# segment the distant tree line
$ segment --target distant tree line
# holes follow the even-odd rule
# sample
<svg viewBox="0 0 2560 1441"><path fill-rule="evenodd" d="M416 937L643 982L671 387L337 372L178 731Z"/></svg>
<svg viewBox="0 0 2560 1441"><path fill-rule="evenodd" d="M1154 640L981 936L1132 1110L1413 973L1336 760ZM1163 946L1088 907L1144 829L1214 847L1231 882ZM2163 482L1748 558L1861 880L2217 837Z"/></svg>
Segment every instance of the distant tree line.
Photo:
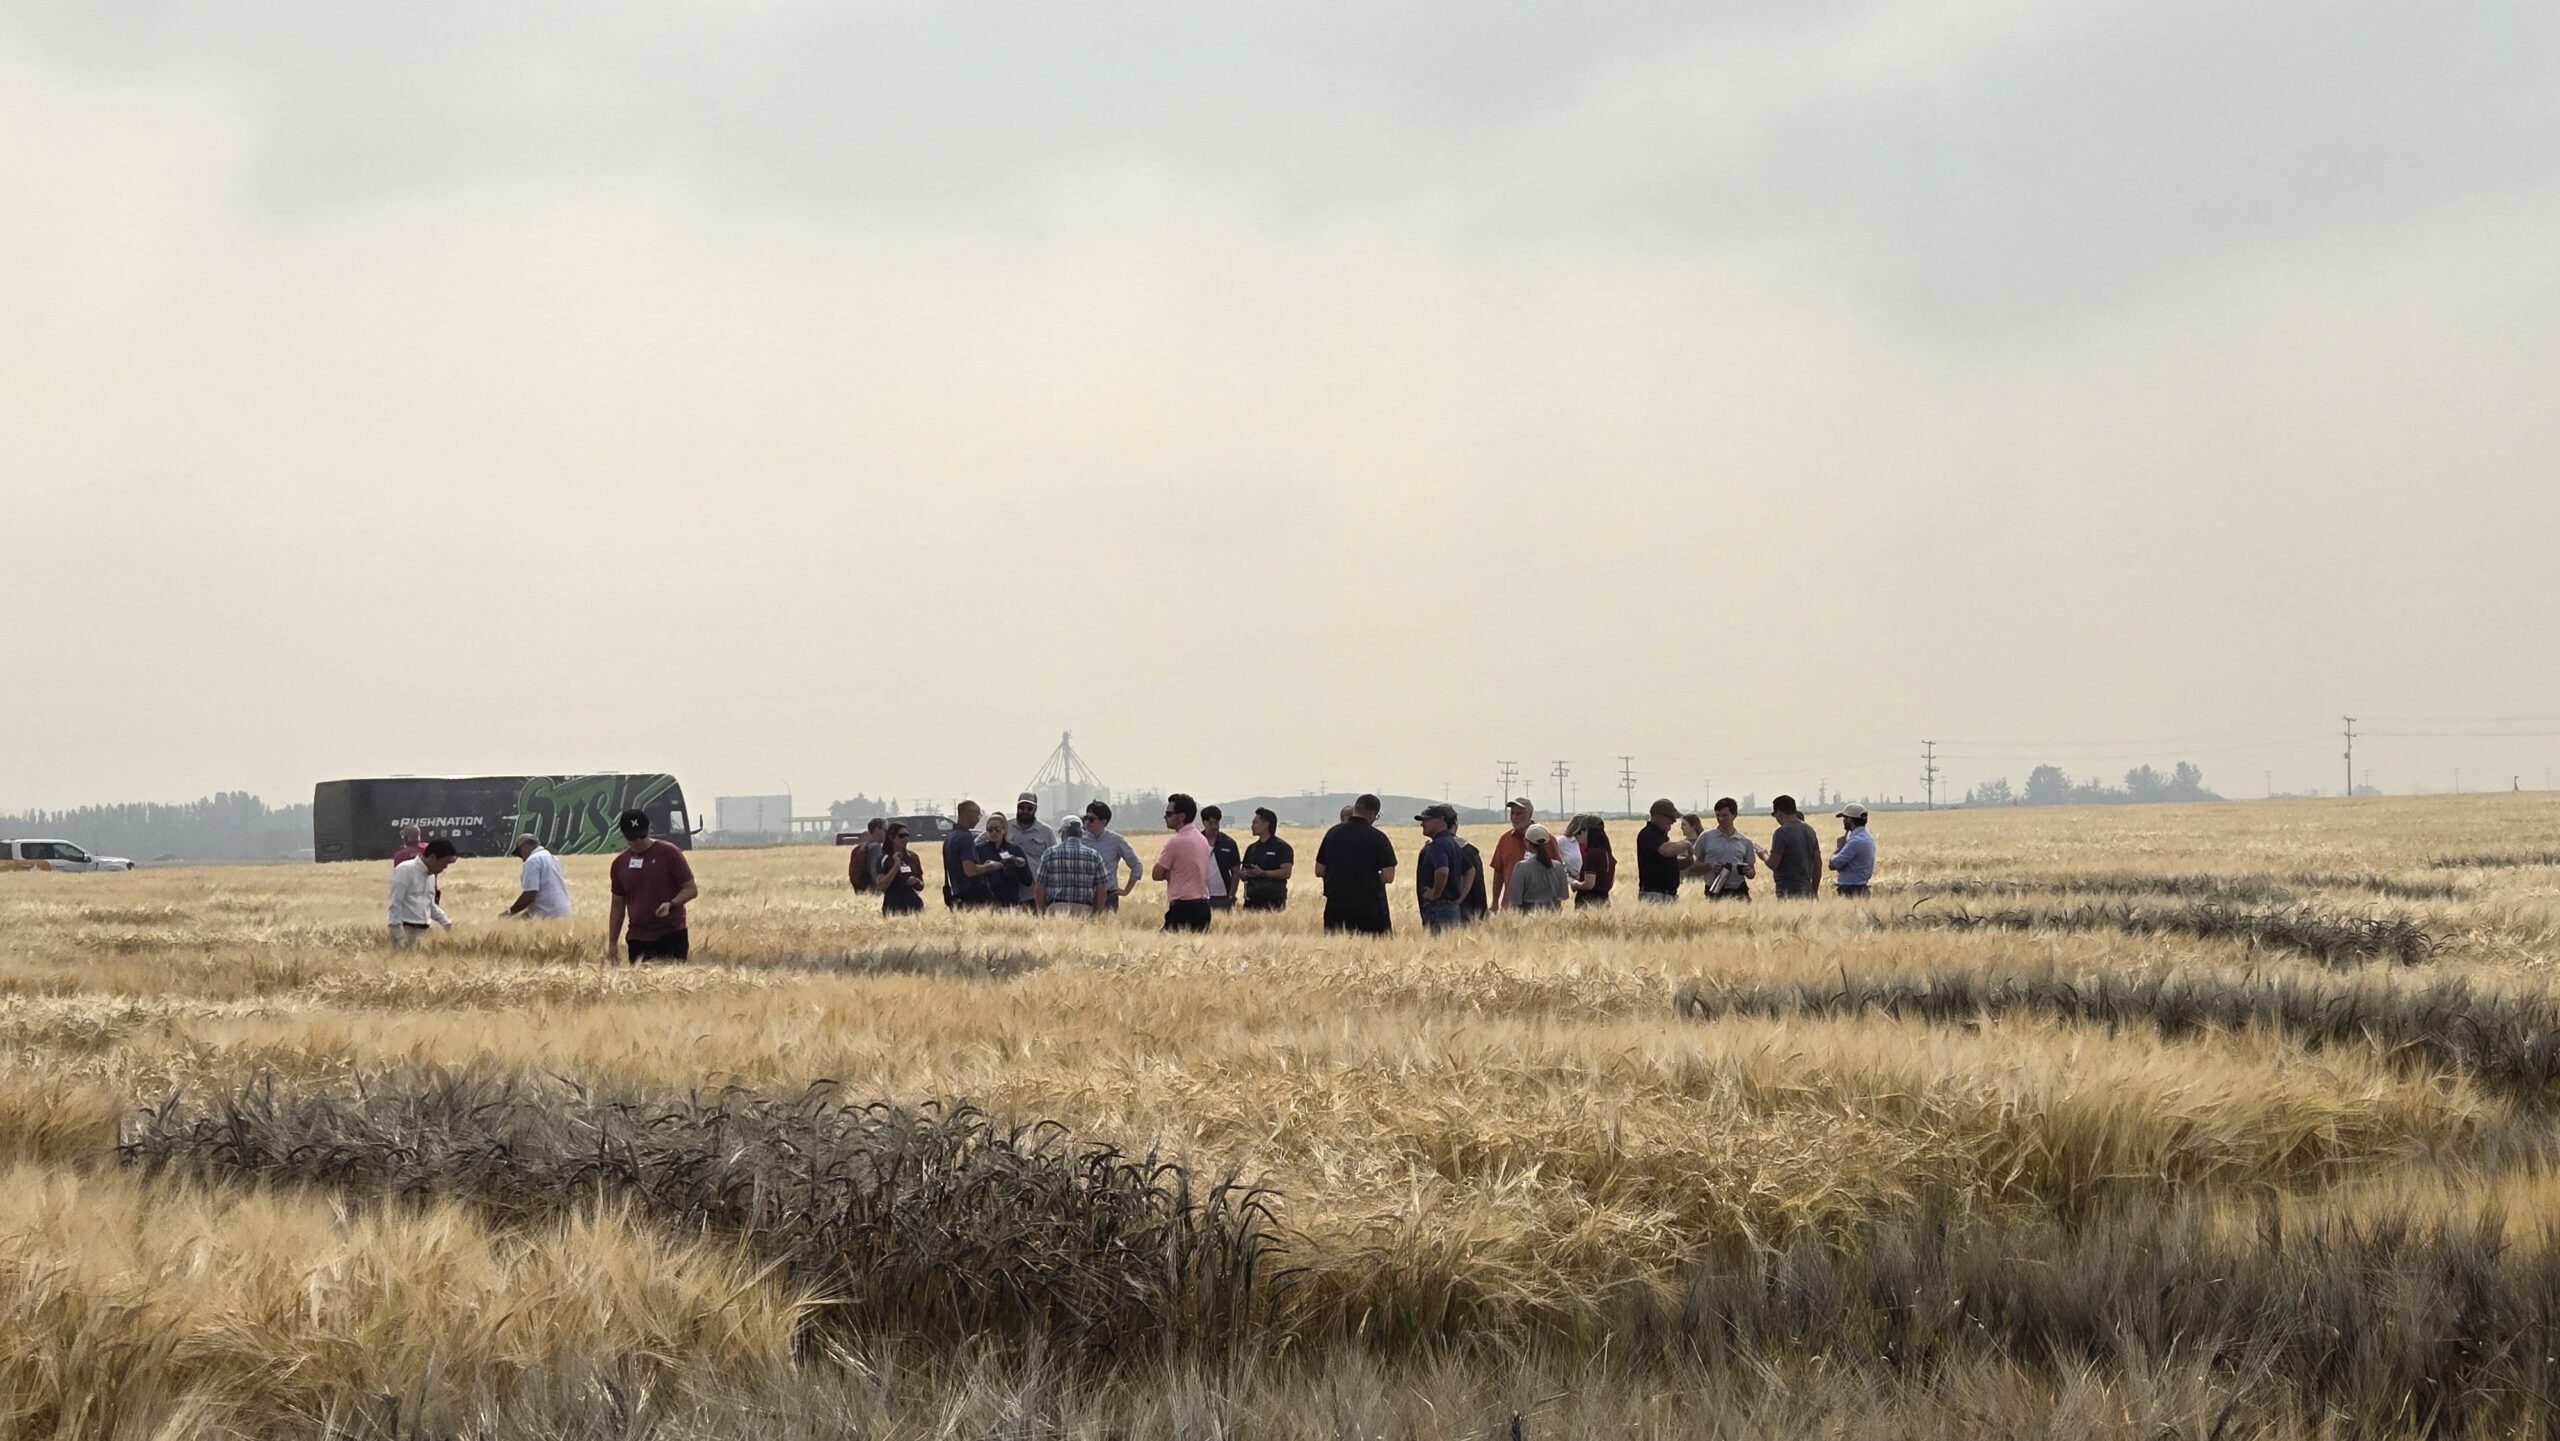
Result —
<svg viewBox="0 0 2560 1441"><path fill-rule="evenodd" d="M67 839L93 852L146 861L166 857L195 861L283 859L308 851L313 845L312 815L308 803L272 809L256 796L245 792L224 792L184 804L134 803L0 815L0 837Z"/></svg>
<svg viewBox="0 0 2560 1441"><path fill-rule="evenodd" d="M2097 778L2077 783L2056 765L2040 765L2029 772L2024 787L2014 790L2006 777L1978 784L1967 793L1966 804L1978 806L2093 804L2120 804L2219 800L2223 798L2204 785L2202 770L2191 762L2180 761L2166 775L2148 764L2127 771L2121 787L2107 785Z"/></svg>

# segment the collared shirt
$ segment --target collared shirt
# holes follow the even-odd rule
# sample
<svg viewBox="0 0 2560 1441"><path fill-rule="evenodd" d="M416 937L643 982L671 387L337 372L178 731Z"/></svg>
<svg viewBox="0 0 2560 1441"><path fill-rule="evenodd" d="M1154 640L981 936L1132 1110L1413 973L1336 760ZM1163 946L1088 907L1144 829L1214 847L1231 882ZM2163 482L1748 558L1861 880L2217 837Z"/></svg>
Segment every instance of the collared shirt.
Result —
<svg viewBox="0 0 2560 1441"><path fill-rule="evenodd" d="M1210 899L1211 881L1215 871L1214 859L1208 841L1196 823L1187 823L1174 832L1166 841L1159 855L1158 865L1166 870L1167 900L1174 902Z"/></svg>
<svg viewBox="0 0 2560 1441"><path fill-rule="evenodd" d="M968 876L964 863L977 860L978 836L976 832L955 824L954 829L944 837L941 848L943 884L952 897L961 901L983 901L989 893L985 878Z"/></svg>
<svg viewBox="0 0 2560 1441"><path fill-rule="evenodd" d="M996 863L999 868L978 878L989 898L998 906L1014 906L1029 902L1033 871L1032 862L1008 832L1004 839L982 838L975 848L974 859L981 864Z"/></svg>
<svg viewBox="0 0 2560 1441"><path fill-rule="evenodd" d="M1661 895L1675 895L1679 892L1681 875L1680 862L1675 856L1663 856L1659 849L1673 840L1671 828L1649 820L1637 833L1637 867L1639 888L1642 892Z"/></svg>
<svg viewBox="0 0 2560 1441"><path fill-rule="evenodd" d="M1058 836L1052 827L1035 819L1025 823L1017 817L1011 824L1010 840L1035 864L1047 850L1058 843Z"/></svg>
<svg viewBox="0 0 2560 1441"><path fill-rule="evenodd" d="M437 903L437 878L427 870L423 858L414 857L393 867L389 892L389 923L395 925L426 925L449 926L449 919Z"/></svg>
<svg viewBox="0 0 2560 1441"><path fill-rule="evenodd" d="M538 845L523 859L519 890L535 892L535 900L525 913L538 918L565 918L571 914L571 903L564 876L556 859L547 849Z"/></svg>
<svg viewBox="0 0 2560 1441"><path fill-rule="evenodd" d="M1729 836L1711 827L1700 834L1692 846L1693 860L1710 872L1710 885L1714 886L1713 873L1717 867L1731 867L1734 873L1723 885L1728 889L1743 880L1742 872L1756 863L1757 851L1749 837L1737 831Z"/></svg>
<svg viewBox="0 0 2560 1441"><path fill-rule="evenodd" d="M1289 843L1275 836L1256 840L1244 850L1241 863L1263 870L1272 870L1294 864L1294 849ZM1243 879L1244 900L1257 903L1286 902L1289 881L1267 877L1253 877Z"/></svg>
<svg viewBox="0 0 2560 1441"><path fill-rule="evenodd" d="M1456 904L1464 893L1466 867L1454 835L1446 831L1426 839L1415 866L1417 899L1426 904L1443 903ZM1437 896L1431 894L1441 868L1448 870L1447 885Z"/></svg>
<svg viewBox="0 0 2560 1441"><path fill-rule="evenodd" d="M1060 839L1042 855L1036 866L1037 878L1050 905L1066 904L1091 908L1096 890L1106 881L1106 865L1101 855L1081 838Z"/></svg>
<svg viewBox="0 0 2560 1441"><path fill-rule="evenodd" d="M1836 884L1844 886L1863 886L1871 883L1876 860L1876 844L1867 828L1861 827L1845 833L1828 863L1829 867L1837 873Z"/></svg>
<svg viewBox="0 0 2560 1441"><path fill-rule="evenodd" d="M1088 830L1086 841L1103 860L1106 879L1117 891L1122 883L1118 868L1124 864L1127 868L1127 881L1132 884L1146 877L1146 870L1132 844L1117 831L1107 829L1098 833Z"/></svg>
<svg viewBox="0 0 2560 1441"><path fill-rule="evenodd" d="M1228 898L1233 890L1234 873L1241 864L1241 852L1233 834L1222 830L1214 837L1207 837L1212 852L1211 891L1212 898Z"/></svg>

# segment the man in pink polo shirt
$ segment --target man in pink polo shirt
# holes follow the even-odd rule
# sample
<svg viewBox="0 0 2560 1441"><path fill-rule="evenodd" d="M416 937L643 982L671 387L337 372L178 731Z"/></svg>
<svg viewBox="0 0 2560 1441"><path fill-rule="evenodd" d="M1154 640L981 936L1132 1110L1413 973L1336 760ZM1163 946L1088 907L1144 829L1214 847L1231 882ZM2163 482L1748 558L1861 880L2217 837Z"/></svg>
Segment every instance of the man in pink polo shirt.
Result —
<svg viewBox="0 0 2560 1441"><path fill-rule="evenodd" d="M1188 794L1174 793L1166 799L1164 818L1171 833L1152 869L1153 878L1166 883L1168 904L1163 930L1205 932L1211 925L1211 878L1214 861L1211 846L1197 825L1198 804Z"/></svg>

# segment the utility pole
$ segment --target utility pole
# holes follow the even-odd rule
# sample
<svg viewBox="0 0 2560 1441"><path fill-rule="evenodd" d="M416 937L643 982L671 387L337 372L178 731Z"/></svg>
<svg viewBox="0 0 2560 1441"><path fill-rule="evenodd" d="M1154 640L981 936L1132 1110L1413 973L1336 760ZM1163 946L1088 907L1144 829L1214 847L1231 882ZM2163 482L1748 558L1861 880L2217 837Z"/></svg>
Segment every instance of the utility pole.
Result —
<svg viewBox="0 0 2560 1441"><path fill-rule="evenodd" d="M1498 762L1500 778L1500 799L1506 804L1518 794L1514 788L1519 768L1516 762L1505 760Z"/></svg>
<svg viewBox="0 0 2560 1441"><path fill-rule="evenodd" d="M1565 760L1556 760L1551 767L1551 774L1557 782L1557 814L1564 815L1567 810L1565 783L1571 769Z"/></svg>
<svg viewBox="0 0 2560 1441"><path fill-rule="evenodd" d="M2351 716L2345 716L2345 745L2346 777L2347 785L2345 794L2351 799L2355 794L2355 780L2353 756L2353 749L2355 718Z"/></svg>
<svg viewBox="0 0 2560 1441"><path fill-rule="evenodd" d="M1924 739L1922 743L1924 751L1924 770L1923 775L1927 809L1934 810L1935 786L1939 773L1934 757L1935 740Z"/></svg>
<svg viewBox="0 0 2560 1441"><path fill-rule="evenodd" d="M2272 799L2272 772L2270 768L2265 773L2266 797Z"/></svg>
<svg viewBox="0 0 2560 1441"><path fill-rule="evenodd" d="M1625 795L1626 814L1631 817L1635 814L1632 801L1635 778L1631 765L1632 757L1622 754L1620 782Z"/></svg>

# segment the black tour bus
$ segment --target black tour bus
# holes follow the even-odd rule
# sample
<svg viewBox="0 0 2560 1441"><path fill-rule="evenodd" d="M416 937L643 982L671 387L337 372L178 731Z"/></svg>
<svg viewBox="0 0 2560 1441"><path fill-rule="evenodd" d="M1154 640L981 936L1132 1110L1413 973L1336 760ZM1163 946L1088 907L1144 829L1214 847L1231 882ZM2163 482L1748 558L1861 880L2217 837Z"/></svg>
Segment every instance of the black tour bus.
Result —
<svg viewBox="0 0 2560 1441"><path fill-rule="evenodd" d="M316 861L387 860L400 846L400 831L410 824L453 841L460 855L481 857L507 855L517 834L532 833L556 854L607 853L624 845L615 823L621 811L635 807L650 815L654 835L684 847L693 834L681 788L670 774L599 774L486 777L402 777L324 781L316 785L312 810Z"/></svg>

